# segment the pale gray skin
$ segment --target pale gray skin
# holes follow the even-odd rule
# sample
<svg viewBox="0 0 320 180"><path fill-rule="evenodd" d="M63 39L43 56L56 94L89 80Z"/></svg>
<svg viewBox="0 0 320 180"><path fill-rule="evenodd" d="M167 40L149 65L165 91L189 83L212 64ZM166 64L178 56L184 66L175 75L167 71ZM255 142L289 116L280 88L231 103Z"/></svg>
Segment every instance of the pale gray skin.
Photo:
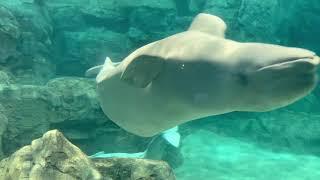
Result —
<svg viewBox="0 0 320 180"><path fill-rule="evenodd" d="M206 14L199 14L193 22L188 31L174 35L139 48L122 61L119 65L113 66L111 62L107 60L97 77L97 89L101 106L105 114L114 122L127 131L137 135L147 137L155 135L165 130L186 122L204 117L236 111L246 111L257 112L273 110L291 104L311 92L317 82L316 69L319 63L319 58L312 52L307 50L260 43L241 43L223 38L226 27L225 23L218 17Z"/></svg>

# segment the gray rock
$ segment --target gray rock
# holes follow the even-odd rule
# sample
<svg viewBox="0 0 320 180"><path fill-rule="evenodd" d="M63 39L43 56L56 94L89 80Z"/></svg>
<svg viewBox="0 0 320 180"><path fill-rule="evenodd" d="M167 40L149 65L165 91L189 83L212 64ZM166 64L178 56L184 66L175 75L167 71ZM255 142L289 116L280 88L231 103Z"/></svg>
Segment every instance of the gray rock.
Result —
<svg viewBox="0 0 320 180"><path fill-rule="evenodd" d="M76 75L83 76L86 70L92 66L103 64L106 56L108 56L116 62L121 61L124 56L127 52L130 42L128 38L123 34L118 33L106 30L102 28L89 28L84 31L80 32L71 32L65 31L63 32L64 46L59 47L64 49L61 50L61 59L57 63L57 73L65 75Z"/></svg>
<svg viewBox="0 0 320 180"><path fill-rule="evenodd" d="M147 43L184 30L188 27L194 15L199 12L208 12L222 17L228 23L228 36L238 40L270 42L293 46L304 47L315 51L319 54L320 50L318 44L320 36L315 36L319 31L320 13L318 0L298 0L290 2L272 0L268 1L254 0L187 0L183 1L177 0L68 0L0 0L0 37L5 43L0 43L0 66L1 70L0 77L0 100L4 110L2 114L9 122L3 136L3 141L6 145L3 151L6 156L31 140L38 137L51 128L60 128L65 135L87 152L92 153L103 150L107 152L118 152L122 150L129 152L138 152L145 149L148 140L138 138L126 133L105 118L95 98L93 81L81 79L67 78L57 79L50 82L45 86L9 85L14 81L21 84L44 84L53 77L56 72L60 75L73 75L82 76L84 71L91 66L101 64L107 55L116 61L120 61L130 51ZM316 136L310 142L308 133L319 134L310 124L317 125L320 102L320 91L318 87L313 93L302 101L285 109L289 111L278 111L262 115L242 113L237 113L211 118L215 119L223 119L207 125L219 132L241 137L259 143L262 139L271 144L279 143L283 147L293 147L298 152L318 152L316 145ZM302 129L301 135L293 134L295 128L298 133ZM113 139L110 142L104 139ZM296 118L293 112L297 113Z"/></svg>
<svg viewBox="0 0 320 180"><path fill-rule="evenodd" d="M5 52L10 53L10 58L3 62L2 67L12 73L16 78L17 82L25 84L43 84L49 79L53 77L54 68L51 62L51 50L52 42L51 38L53 30L48 12L45 7L41 6L40 1L28 2L17 0L11 1L1 1L0 4L9 9L12 13L11 20L17 21L12 24L17 24L18 28L11 30L12 34L16 37L9 47L15 50L5 50ZM8 25L5 25L6 29L8 29Z"/></svg>
<svg viewBox="0 0 320 180"><path fill-rule="evenodd" d="M125 14L125 11L121 10L121 8L119 5L120 1L116 0L110 0L106 1L102 0L98 0L96 1L91 1L90 5L83 8L81 8L81 12L83 19L87 25L87 26L94 27L103 27L107 30L116 32L121 33L126 33L129 27L129 24Z"/></svg>
<svg viewBox="0 0 320 180"><path fill-rule="evenodd" d="M158 40L175 33L175 32L180 31L180 27L176 23L176 19L177 13L174 4L172 4L169 6L162 7L154 6L150 6L146 5L133 8L129 11L128 10L127 18L129 22L130 27L129 32L129 36L134 43L133 48L137 48L148 43L152 41ZM135 30L137 32L141 32L141 36L135 36L132 39L132 30ZM142 1L143 3L147 1ZM162 3L165 4L167 3Z"/></svg>
<svg viewBox="0 0 320 180"><path fill-rule="evenodd" d="M0 163L0 179L25 179L40 180L44 179L48 180L61 179L66 179L71 180L75 179L92 180L96 179L125 180L155 179L160 180L174 180L175 178L172 170L168 164L162 161L158 161L139 159L128 159L124 158L106 159L95 159L92 161L78 148L72 144L57 130L47 131L41 138L32 141L31 145L25 146L7 158L2 160Z"/></svg>
<svg viewBox="0 0 320 180"><path fill-rule="evenodd" d="M13 82L12 77L9 76L8 73L7 73L4 71L0 71L0 85L7 85Z"/></svg>
<svg viewBox="0 0 320 180"><path fill-rule="evenodd" d="M203 10L204 12L214 14L218 16L223 18L226 23L227 23L228 27L227 33L228 35L233 37L233 39L238 39L236 38L238 34L237 30L240 30L236 27L238 26L238 22L237 19L239 11L241 4L242 1L234 0L207 0Z"/></svg>
<svg viewBox="0 0 320 180"><path fill-rule="evenodd" d="M195 15L196 14L200 12L201 12L204 7L204 4L205 6L207 0L190 0L188 7L190 12Z"/></svg>
<svg viewBox="0 0 320 180"><path fill-rule="evenodd" d="M19 24L16 19L15 17L9 9L5 7L0 5L0 37L1 41L0 48L0 63L5 63L8 58L16 55L16 48L18 44L18 40L20 35L20 29Z"/></svg>
<svg viewBox="0 0 320 180"><path fill-rule="evenodd" d="M3 144L2 140L3 134L5 131L7 127L8 121L7 117L5 116L3 112L3 108L1 104L0 105L0 161L4 156L4 154L2 150L3 150Z"/></svg>
<svg viewBox="0 0 320 180"><path fill-rule="evenodd" d="M59 131L54 130L46 133L40 138L32 141L31 145L25 146L16 152L8 158L5 159L0 162L0 179L17 179L15 180L25 179L40 180L45 179L49 180L60 179L76 180L77 179L101 179L101 175L94 167L92 163L81 150L69 142Z"/></svg>
<svg viewBox="0 0 320 180"><path fill-rule="evenodd" d="M131 1L125 0L118 0L118 5L123 8L136 8L145 7L155 9L175 9L175 5L174 1L170 0L129 0Z"/></svg>
<svg viewBox="0 0 320 180"><path fill-rule="evenodd" d="M101 176L97 170L93 167L91 162L81 150L66 140L60 132L54 130L46 133L40 138L35 140L29 145L22 148L9 157L0 162L0 179L34 179L36 180L45 179L51 180L56 179L100 179Z"/></svg>
<svg viewBox="0 0 320 180"><path fill-rule="evenodd" d="M293 46L305 47L314 50L319 51L317 44L319 40L318 36L313 36L318 30L316 25L319 19L319 2L315 0L306 1L298 0L290 3L274 0L269 1L249 0L238 1L234 0L187 0L183 1L171 0L136 0L132 1L126 0L110 0L106 1L100 0L71 0L67 1L59 0L13 0L9 1L0 1L7 9L1 20L10 31L9 35L0 32L0 36L5 34L6 46L1 48L1 62L12 56L9 63L3 65L16 77L17 81L26 84L45 84L54 74L56 65L59 75L73 75L82 76L84 71L90 66L101 63L107 54L114 59L120 60L131 51L147 43L167 36L186 29L194 15L199 12L208 12L223 17L229 26L228 35L235 39L249 41L259 41L277 43ZM67 18L68 23L64 23ZM15 37L13 39L7 37Z"/></svg>
<svg viewBox="0 0 320 180"><path fill-rule="evenodd" d="M239 12L235 15L239 16L236 18L238 25L239 30L240 28L240 34L237 34L238 38L244 41L255 41L262 42L279 43L278 36L277 32L281 29L280 25L282 20L281 15L281 8L279 4L278 0L259 1L260 0L243 0L240 5Z"/></svg>
<svg viewBox="0 0 320 180"><path fill-rule="evenodd" d="M95 87L95 81L81 78L58 78L50 81L46 86L24 85L19 85L13 84L0 86L0 101L3 106L3 114L8 118L8 125L3 137L3 143L7 145L3 147L3 151L7 156L19 148L27 144L33 139L40 137L44 133L51 129L59 129L74 143L90 155L99 151L112 152L139 152L144 151L148 142L148 139L135 136L126 132L107 119L101 110L98 102L96 98Z"/></svg>
<svg viewBox="0 0 320 180"><path fill-rule="evenodd" d="M138 159L116 158L111 159L94 159L94 163L97 169L105 179L116 180L175 180L175 176L172 170L168 164L162 161L149 160L143 159Z"/></svg>
<svg viewBox="0 0 320 180"><path fill-rule="evenodd" d="M316 51L319 55L320 49L318 42L320 41L320 37L314 35L319 33L320 11L320 2L316 0L312 0L308 1L299 0L294 3L287 3L283 2L280 4L282 7L282 12L281 16L287 17L285 18L281 25L281 37L288 37L288 40L284 43L293 44L300 47L304 47Z"/></svg>

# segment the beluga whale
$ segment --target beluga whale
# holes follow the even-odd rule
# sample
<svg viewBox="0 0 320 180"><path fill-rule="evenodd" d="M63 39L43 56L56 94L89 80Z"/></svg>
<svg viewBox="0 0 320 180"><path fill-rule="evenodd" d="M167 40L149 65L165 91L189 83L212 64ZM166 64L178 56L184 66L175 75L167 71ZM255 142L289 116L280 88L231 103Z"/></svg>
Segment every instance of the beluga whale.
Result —
<svg viewBox="0 0 320 180"><path fill-rule="evenodd" d="M107 57L104 64L90 69L85 73L89 76L96 74L97 90L99 100L103 111L109 119L128 132L145 137L153 136L183 123L205 117L237 111L262 112L272 110L286 106L304 97L313 90L317 82L316 70L319 64L319 58L314 52L300 48L253 42L239 42L225 38L226 24L221 18L210 14L200 13L194 19L189 28L185 31L151 43L137 49L117 64Z"/></svg>

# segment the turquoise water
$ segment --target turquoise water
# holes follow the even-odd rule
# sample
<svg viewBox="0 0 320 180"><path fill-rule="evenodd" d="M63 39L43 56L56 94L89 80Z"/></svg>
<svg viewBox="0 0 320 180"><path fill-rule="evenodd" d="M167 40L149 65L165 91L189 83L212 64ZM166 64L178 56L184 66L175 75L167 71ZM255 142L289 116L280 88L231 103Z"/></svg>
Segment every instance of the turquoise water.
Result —
<svg viewBox="0 0 320 180"><path fill-rule="evenodd" d="M196 131L191 135L187 136L183 141L181 150L185 159L185 163L180 167L176 171L177 178L186 180L199 179L205 179L211 177L221 180L231 180L242 179L246 180L257 179L262 180L275 179L284 180L288 179L292 180L309 179L319 179L320 174L317 170L320 165L319 157L310 155L300 155L289 153L275 152L253 145L253 144L237 140L237 139L224 136L221 136L211 132L200 130L201 131Z"/></svg>
<svg viewBox="0 0 320 180"><path fill-rule="evenodd" d="M145 100L133 95L134 102L130 104L124 97L131 93L110 86L100 96L107 97L105 108L100 100L94 76L84 77L87 69L104 63L106 56L112 59L114 67L122 67L121 63L131 53L142 46L187 30L196 15L206 13L218 16L227 24L225 38L240 42L270 43L289 47L305 48L320 55L320 0L0 0L0 159L9 156L18 149L52 129L58 129L74 144L89 155L103 151L107 156L136 157L166 160L173 169L178 180L320 180L320 175L318 171L320 165L320 86L317 80L313 89L298 100L268 112L251 112L253 105L258 109L265 102L271 102L272 105L278 100L290 96L303 87L307 87L308 72L295 83L285 85L290 80L280 81L282 77L295 77L294 72L303 71L308 65L304 64L288 71L294 75L283 74L277 72L253 77L263 77L259 84L247 89L255 89L257 94L270 94L260 102L258 98L247 98L252 95L241 92L237 85L226 88L224 82L228 82L226 75L220 72L230 72L218 66L216 73L208 74L196 64L182 64L177 72L190 69L197 73L178 79L171 78L171 87L165 87L156 92L165 92L173 87L181 90L181 93L171 95L171 92L155 100ZM228 108L240 102L244 112L221 113L224 103L212 107L212 112L219 111L217 116L206 116L212 114L210 107L205 110L206 113L194 115L197 120L181 124L170 124L170 127L162 126L171 117L189 117L190 112L201 111L214 90L225 88L222 92L229 92L233 98L224 108ZM187 107L179 104L179 98L199 86L204 91L211 88L209 93L195 92L194 103L197 105L180 110L179 107ZM154 73L163 70L156 67L133 68L140 76L145 69L153 69L146 72L148 78L129 81L129 84L140 89L149 77L161 77ZM184 42L183 45L194 45L194 49L182 52L177 39L165 45L182 53L197 52L199 46L203 45L200 37ZM276 53L268 48L256 49L245 52L250 62L252 57L268 61L268 56ZM146 129L166 127L162 129L169 129L177 125L179 129L151 137L140 137L139 134L148 132ZM239 84L249 87L250 83L256 80L235 71L230 77L236 78ZM175 114L166 117L164 108L151 113L153 105L169 104L162 107L171 107ZM218 52L208 48L214 54L227 54L233 50L227 45ZM144 119L156 119L150 115L165 117L162 121L149 123ZM210 102L225 102L220 94L210 99ZM116 106L115 115L105 114L110 107ZM113 122L111 116L128 118ZM154 53L167 51L159 47L155 48ZM230 60L230 62L235 59L225 58L220 59L223 62ZM200 27L209 25L206 20ZM130 127L145 127L138 130ZM247 63L237 68L249 66ZM126 125L127 131L120 127ZM151 59L158 64L158 59ZM272 87L277 84L279 88Z"/></svg>

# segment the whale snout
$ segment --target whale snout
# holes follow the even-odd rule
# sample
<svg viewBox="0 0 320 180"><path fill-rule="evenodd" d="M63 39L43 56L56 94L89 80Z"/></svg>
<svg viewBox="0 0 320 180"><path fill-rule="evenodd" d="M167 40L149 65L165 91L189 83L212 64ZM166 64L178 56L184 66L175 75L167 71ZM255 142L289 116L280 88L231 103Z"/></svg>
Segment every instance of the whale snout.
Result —
<svg viewBox="0 0 320 180"><path fill-rule="evenodd" d="M316 66L318 66L320 63L320 57L315 55L312 59L312 63Z"/></svg>
<svg viewBox="0 0 320 180"><path fill-rule="evenodd" d="M254 99L248 98L252 102L246 104L261 104L258 106L254 106L248 110L265 111L271 110L288 105L302 98L311 92L315 87L318 81L317 69L318 69L320 62L320 58L314 52L302 49L277 46L272 46L264 45L264 52L260 48L258 53L262 56L253 56L256 58L253 62L256 68L248 75L248 83L247 87L252 90L248 96L249 98L251 93L256 95Z"/></svg>
<svg viewBox="0 0 320 180"><path fill-rule="evenodd" d="M279 70L288 69L290 68L295 70L298 72L315 72L320 63L320 58L314 54L315 55L310 56L300 57L293 57L281 59L278 60L262 67L257 70L260 71L261 71L269 69Z"/></svg>

